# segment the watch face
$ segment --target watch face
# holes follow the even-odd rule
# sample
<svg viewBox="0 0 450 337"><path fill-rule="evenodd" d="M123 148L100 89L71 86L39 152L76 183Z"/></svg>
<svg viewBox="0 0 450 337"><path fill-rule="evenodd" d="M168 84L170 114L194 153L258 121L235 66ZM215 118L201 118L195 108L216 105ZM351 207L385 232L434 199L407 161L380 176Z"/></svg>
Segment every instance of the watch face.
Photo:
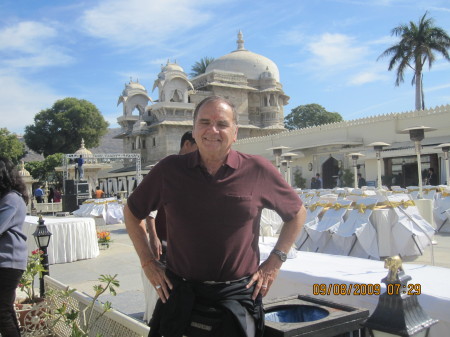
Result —
<svg viewBox="0 0 450 337"><path fill-rule="evenodd" d="M287 257L286 253L283 252L279 250L273 250L272 253L276 254L280 259L283 262L285 262L287 258Z"/></svg>

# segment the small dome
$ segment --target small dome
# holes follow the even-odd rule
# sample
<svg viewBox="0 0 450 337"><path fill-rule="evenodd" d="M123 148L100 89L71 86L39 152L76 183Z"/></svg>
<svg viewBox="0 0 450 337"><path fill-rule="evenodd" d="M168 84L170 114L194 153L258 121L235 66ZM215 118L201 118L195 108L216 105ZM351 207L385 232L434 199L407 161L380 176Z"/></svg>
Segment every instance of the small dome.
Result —
<svg viewBox="0 0 450 337"><path fill-rule="evenodd" d="M125 84L125 88L122 93L122 96L130 96L130 93L133 92L142 91L145 93L147 93L147 91L145 87L141 84L138 81L134 82L130 79L130 82L127 84Z"/></svg>
<svg viewBox="0 0 450 337"><path fill-rule="evenodd" d="M73 154L80 155L84 155L82 156L88 155L92 155L92 152L85 148L85 146L84 139L82 139L81 143L81 147Z"/></svg>
<svg viewBox="0 0 450 337"><path fill-rule="evenodd" d="M30 172L26 170L24 165L24 161L22 161L21 166L21 168L18 173L19 173L19 175L23 177L27 176L31 176Z"/></svg>
<svg viewBox="0 0 450 337"><path fill-rule="evenodd" d="M184 72L183 68L175 62L176 63L169 63L169 60L166 65L166 66L163 67L161 71L163 72L176 71Z"/></svg>
<svg viewBox="0 0 450 337"><path fill-rule="evenodd" d="M264 56L252 52L245 49L243 37L241 32L239 32L237 41L238 49L217 59L210 63L206 69L206 73L210 72L214 70L218 70L243 73L248 79L255 80L259 80L264 72L265 73L264 77L267 77L267 73L279 83L279 71L277 65L271 60Z"/></svg>

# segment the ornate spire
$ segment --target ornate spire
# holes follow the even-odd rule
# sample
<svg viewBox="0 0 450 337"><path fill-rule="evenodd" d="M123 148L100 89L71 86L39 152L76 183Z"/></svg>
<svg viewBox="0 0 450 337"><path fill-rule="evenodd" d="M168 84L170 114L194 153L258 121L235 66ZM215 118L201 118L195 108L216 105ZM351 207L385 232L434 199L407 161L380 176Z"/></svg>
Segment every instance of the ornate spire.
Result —
<svg viewBox="0 0 450 337"><path fill-rule="evenodd" d="M243 34L240 29L238 33L237 47L237 50L245 50L244 45Z"/></svg>

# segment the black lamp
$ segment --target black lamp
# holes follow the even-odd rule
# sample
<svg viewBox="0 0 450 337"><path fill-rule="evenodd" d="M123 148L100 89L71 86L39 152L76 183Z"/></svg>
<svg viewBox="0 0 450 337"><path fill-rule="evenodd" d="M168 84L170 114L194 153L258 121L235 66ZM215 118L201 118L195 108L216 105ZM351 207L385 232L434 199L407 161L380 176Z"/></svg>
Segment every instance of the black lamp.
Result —
<svg viewBox="0 0 450 337"><path fill-rule="evenodd" d="M49 263L48 259L47 248L49 244L52 233L48 231L41 214L38 221L38 225L33 235L35 239L37 245L39 249L43 252L42 257L42 265L45 271L40 274L40 297L45 297L44 280L44 276L49 274Z"/></svg>
<svg viewBox="0 0 450 337"><path fill-rule="evenodd" d="M415 150L417 158L418 172L418 178L419 192L418 199L421 199L423 196L422 185L421 158L421 142L424 138L424 133L427 132L436 130L437 129L425 126L417 126L411 127L400 131L401 134L410 134L410 140L415 143Z"/></svg>
<svg viewBox="0 0 450 337"><path fill-rule="evenodd" d="M401 261L399 257L395 256L386 259L385 268L389 268L389 272L387 276L381 280L386 286L386 292L380 295L376 309L366 322L365 326L369 331L369 336L376 337L386 337L395 336L408 337L412 336L419 337L428 337L430 328L439 321L431 318L430 318L420 305L418 301L418 294L407 294L414 289L406 284L412 279L411 276L405 274L401 266Z"/></svg>
<svg viewBox="0 0 450 337"><path fill-rule="evenodd" d="M447 186L450 186L450 178L449 161L449 157L450 143L444 143L439 145L435 148L441 148L444 153L445 164L446 172L446 180Z"/></svg>
<svg viewBox="0 0 450 337"><path fill-rule="evenodd" d="M281 173L280 164L281 164L280 160L282 152L285 149L289 149L289 147L283 146L279 146L275 147L272 147L266 150L272 150L273 152L274 157L275 155L276 166L280 173Z"/></svg>
<svg viewBox="0 0 450 337"><path fill-rule="evenodd" d="M357 189L358 187L357 168L357 159L358 161L359 157L364 156L363 154L359 153L349 153L348 156L353 160L354 174L354 188Z"/></svg>

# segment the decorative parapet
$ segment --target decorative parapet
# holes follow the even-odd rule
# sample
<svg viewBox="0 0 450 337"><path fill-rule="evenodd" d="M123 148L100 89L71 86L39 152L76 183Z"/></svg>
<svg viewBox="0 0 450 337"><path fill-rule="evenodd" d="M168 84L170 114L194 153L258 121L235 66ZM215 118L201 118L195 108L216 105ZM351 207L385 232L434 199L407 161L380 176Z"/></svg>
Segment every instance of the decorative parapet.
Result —
<svg viewBox="0 0 450 337"><path fill-rule="evenodd" d="M397 119L403 120L416 117L423 117L427 116L447 113L450 114L450 104L447 104L424 110L417 110L400 113L392 113L375 116L371 116L353 120L339 122L304 128L301 129L282 132L276 135L272 135L248 138L241 139L236 142L236 144L246 144L257 143L269 139L273 139L274 137L281 138L288 136L299 135L306 135L314 133L344 128L360 126Z"/></svg>

